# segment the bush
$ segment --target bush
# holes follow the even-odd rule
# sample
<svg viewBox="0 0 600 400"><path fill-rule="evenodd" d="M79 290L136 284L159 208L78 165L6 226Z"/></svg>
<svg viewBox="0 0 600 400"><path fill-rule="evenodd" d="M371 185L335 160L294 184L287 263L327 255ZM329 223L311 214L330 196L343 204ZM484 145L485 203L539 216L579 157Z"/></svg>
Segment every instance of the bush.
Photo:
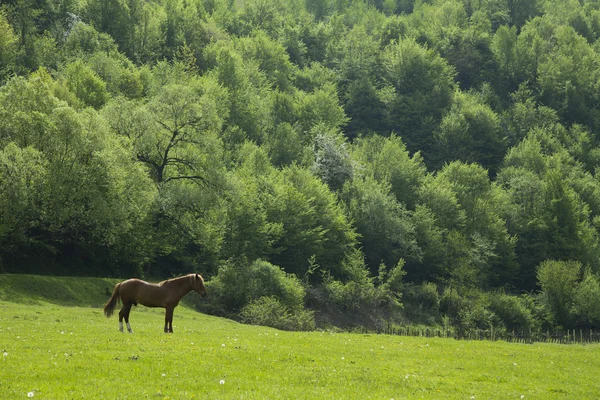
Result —
<svg viewBox="0 0 600 400"><path fill-rule="evenodd" d="M493 314L487 307L488 300L485 294L476 291L474 292L460 293L453 288L446 288L442 296L440 303L440 311L450 319L454 327L458 330L459 334L472 330L479 329L485 330L493 326Z"/></svg>
<svg viewBox="0 0 600 400"><path fill-rule="evenodd" d="M459 313L465 306L465 300L461 297L457 291L451 287L445 289L443 294L440 300L440 311L444 314L449 318L450 318L453 324L456 325L458 321Z"/></svg>
<svg viewBox="0 0 600 400"><path fill-rule="evenodd" d="M572 321L573 301L578 283L580 279L582 266L581 263L573 261L545 261L538 266L537 271L537 275L538 283L542 290L542 295L548 315L548 319L552 322L566 327L570 325Z"/></svg>
<svg viewBox="0 0 600 400"><path fill-rule="evenodd" d="M381 293L374 285L371 281L362 283L356 281L342 282L331 279L325 282L325 287L330 300L335 304L342 307L346 311L357 311L361 309L368 309L377 308L382 301Z"/></svg>
<svg viewBox="0 0 600 400"><path fill-rule="evenodd" d="M534 318L531 310L527 308L523 301L518 297L505 294L494 294L490 296L490 309L496 316L499 321L507 330L512 331L526 332L532 330L534 327Z"/></svg>
<svg viewBox="0 0 600 400"><path fill-rule="evenodd" d="M575 293L573 310L581 322L585 327L596 327L600 326L600 283L598 277L589 270L586 270L585 272L583 281L579 284Z"/></svg>
<svg viewBox="0 0 600 400"><path fill-rule="evenodd" d="M343 282L334 279L330 276L324 277L324 286L328 294L329 299L335 304L347 311L374 310L384 306L391 311L395 311L403 306L400 301L401 297L400 289L402 285L402 279L405 274L403 270L404 260L401 259L395 267L388 271L384 264L380 265L379 275L375 278L369 276L369 273L362 259L356 259L350 260L344 267L346 271L351 271L351 280Z"/></svg>
<svg viewBox="0 0 600 400"><path fill-rule="evenodd" d="M220 315L232 315L239 312L249 304L265 297L272 297L277 299L279 303L290 311L297 312L303 309L304 303L305 289L300 281L295 275L285 273L281 268L263 260L257 260L248 266L241 262L232 262L220 267L217 275L207 284L210 289L210 296L199 307L204 311Z"/></svg>
<svg viewBox="0 0 600 400"><path fill-rule="evenodd" d="M307 331L315 329L314 311L306 310L301 308L293 310L281 303L276 297L270 296L264 296L251 302L244 307L240 313L242 322L250 324L268 326L284 330L296 330Z"/></svg>
<svg viewBox="0 0 600 400"><path fill-rule="evenodd" d="M405 304L406 317L412 322L429 324L431 325L435 323L439 316L440 296L438 293L436 284L431 282L424 282L419 285L406 285L403 294L403 300Z"/></svg>
<svg viewBox="0 0 600 400"><path fill-rule="evenodd" d="M423 282L417 289L416 294L415 292L416 299L423 307L433 311L438 309L440 304L440 297L438 293L436 284L431 282Z"/></svg>
<svg viewBox="0 0 600 400"><path fill-rule="evenodd" d="M466 302L467 307L462 308L459 312L459 324L457 327L461 330L465 331L480 330L486 330L493 327L493 313L488 309L485 306L482 302Z"/></svg>
<svg viewBox="0 0 600 400"><path fill-rule="evenodd" d="M282 304L292 309L298 309L303 307L305 294L305 289L299 279L293 274L287 274L279 267L262 260L256 260L250 267L250 278L247 284L247 288L250 299L255 300L264 296L274 296L280 300Z"/></svg>

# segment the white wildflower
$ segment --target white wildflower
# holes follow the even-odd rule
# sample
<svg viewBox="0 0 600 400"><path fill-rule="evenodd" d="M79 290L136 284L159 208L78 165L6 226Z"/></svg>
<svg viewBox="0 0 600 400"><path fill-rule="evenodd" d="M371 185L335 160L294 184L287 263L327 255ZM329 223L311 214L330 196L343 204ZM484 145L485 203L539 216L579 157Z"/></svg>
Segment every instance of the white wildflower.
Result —
<svg viewBox="0 0 600 400"><path fill-rule="evenodd" d="M219 384L220 383L222 385L224 385L225 381L226 380L220 380Z"/></svg>

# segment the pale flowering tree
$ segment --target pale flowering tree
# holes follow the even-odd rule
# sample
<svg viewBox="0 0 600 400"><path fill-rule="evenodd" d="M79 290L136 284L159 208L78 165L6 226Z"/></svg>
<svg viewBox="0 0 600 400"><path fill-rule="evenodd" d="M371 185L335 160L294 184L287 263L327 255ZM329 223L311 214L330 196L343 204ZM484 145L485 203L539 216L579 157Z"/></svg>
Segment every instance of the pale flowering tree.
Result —
<svg viewBox="0 0 600 400"><path fill-rule="evenodd" d="M341 190L345 182L352 179L354 175L354 166L347 149L345 140L342 135L334 132L319 129L319 131L316 135L313 142L313 150L315 158L312 168L313 173L319 177L333 190Z"/></svg>

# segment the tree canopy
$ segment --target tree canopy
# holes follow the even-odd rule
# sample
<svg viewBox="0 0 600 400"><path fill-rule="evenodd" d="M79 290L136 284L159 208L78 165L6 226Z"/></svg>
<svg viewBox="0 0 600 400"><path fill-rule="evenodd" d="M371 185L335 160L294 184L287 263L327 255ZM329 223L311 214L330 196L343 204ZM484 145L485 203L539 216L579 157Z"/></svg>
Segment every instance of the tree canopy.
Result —
<svg viewBox="0 0 600 400"><path fill-rule="evenodd" d="M543 293L552 324L600 324L591 300L598 289L600 266L600 5L594 1L350 0L346 1L104 0L9 0L0 5L0 271L123 276L129 275L168 276L195 269L223 284L232 269L266 264L310 285L323 285L340 299L359 288L387 304L400 305L400 293L410 286L431 295L433 283L446 306L453 304L454 288L465 297L478 291L498 294L488 305L497 309L516 302L508 294Z"/></svg>

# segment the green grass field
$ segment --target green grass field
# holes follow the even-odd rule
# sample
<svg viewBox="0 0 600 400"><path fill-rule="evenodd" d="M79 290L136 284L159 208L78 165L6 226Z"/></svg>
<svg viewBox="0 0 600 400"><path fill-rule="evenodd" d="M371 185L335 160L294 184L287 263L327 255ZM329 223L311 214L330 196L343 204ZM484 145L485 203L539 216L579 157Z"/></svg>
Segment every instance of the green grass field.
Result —
<svg viewBox="0 0 600 400"><path fill-rule="evenodd" d="M433 339L379 335L283 332L268 328L243 325L227 320L200 314L182 305L175 310L174 334L163 334L163 311L139 307L132 309L131 321L135 334L118 333L118 318L105 319L100 308L106 287L115 281L66 278L46 278L0 275L0 399L38 398L53 399L103 398L110 399L191 399L263 399L292 398L339 399L371 398L376 399L433 398L467 399L522 398L528 399L565 398L573 399L596 398L600 395L600 345L514 344L501 342L458 341L451 339ZM22 285L18 281L32 279L39 284L53 283L57 289ZM32 292L53 294L49 297L28 295ZM80 301L85 307L65 306ZM84 283L85 289L80 292L78 283Z"/></svg>

